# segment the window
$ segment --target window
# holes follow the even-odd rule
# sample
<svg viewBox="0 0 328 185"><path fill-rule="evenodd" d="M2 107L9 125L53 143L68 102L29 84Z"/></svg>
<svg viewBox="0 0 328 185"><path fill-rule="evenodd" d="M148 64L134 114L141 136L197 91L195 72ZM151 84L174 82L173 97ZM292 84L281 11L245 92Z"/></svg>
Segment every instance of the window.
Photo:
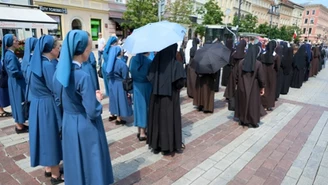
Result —
<svg viewBox="0 0 328 185"><path fill-rule="evenodd" d="M304 24L307 24L308 23L308 19L305 19Z"/></svg>
<svg viewBox="0 0 328 185"><path fill-rule="evenodd" d="M99 19L91 19L91 33L92 39L93 41L97 41L98 39L98 33L102 32L101 31L101 20Z"/></svg>
<svg viewBox="0 0 328 185"><path fill-rule="evenodd" d="M314 24L314 19L312 17L310 20L310 24Z"/></svg>
<svg viewBox="0 0 328 185"><path fill-rule="evenodd" d="M315 15L315 10L312 10L312 15Z"/></svg>
<svg viewBox="0 0 328 185"><path fill-rule="evenodd" d="M53 19L58 23L57 28L58 29L54 29L48 30L48 34L54 36L55 36L60 40L64 39L62 37L61 20L61 16L59 15L47 15Z"/></svg>
<svg viewBox="0 0 328 185"><path fill-rule="evenodd" d="M306 32L306 28L303 28L303 34L307 33Z"/></svg>
<svg viewBox="0 0 328 185"><path fill-rule="evenodd" d="M123 0L115 0L115 2L119 3L123 3Z"/></svg>
<svg viewBox="0 0 328 185"><path fill-rule="evenodd" d="M306 15L309 15L309 11L308 12L307 10Z"/></svg>
<svg viewBox="0 0 328 185"><path fill-rule="evenodd" d="M309 28L309 34L311 34L312 30L312 28Z"/></svg>

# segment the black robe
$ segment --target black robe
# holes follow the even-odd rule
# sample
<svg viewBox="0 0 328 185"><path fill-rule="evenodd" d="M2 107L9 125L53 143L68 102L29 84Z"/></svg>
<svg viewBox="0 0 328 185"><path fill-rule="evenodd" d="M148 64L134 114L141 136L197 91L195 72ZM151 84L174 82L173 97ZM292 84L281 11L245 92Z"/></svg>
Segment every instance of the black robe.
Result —
<svg viewBox="0 0 328 185"><path fill-rule="evenodd" d="M285 95L289 92L289 88L291 83L292 75L292 71L293 53L293 48L291 47L289 48L288 48L286 53L284 53L284 56L282 62L281 62L283 70L283 74L282 87L280 93L284 95Z"/></svg>
<svg viewBox="0 0 328 185"><path fill-rule="evenodd" d="M147 138L147 143L154 151L159 152L161 151L166 152L172 152L181 150L182 146L182 129L181 120L180 97L180 89L183 88L185 81L185 72L182 63L175 60L177 44L174 44L157 53L151 65L148 77L153 87L153 91L150 99Z"/></svg>
<svg viewBox="0 0 328 185"><path fill-rule="evenodd" d="M301 88L301 87L303 83L305 74L307 57L306 50L306 46L304 45L302 45L298 50L294 56L292 65L293 67L293 74L291 82L290 87L295 88Z"/></svg>

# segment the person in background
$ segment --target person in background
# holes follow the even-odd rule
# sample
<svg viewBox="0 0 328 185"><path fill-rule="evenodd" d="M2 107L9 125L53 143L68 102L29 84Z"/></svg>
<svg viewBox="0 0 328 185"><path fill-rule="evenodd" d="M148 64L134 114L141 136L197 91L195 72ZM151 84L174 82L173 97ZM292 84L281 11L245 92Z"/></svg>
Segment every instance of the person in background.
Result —
<svg viewBox="0 0 328 185"><path fill-rule="evenodd" d="M113 116L114 114L116 119L115 124L120 125L126 124L126 121L121 118L124 117L128 117L133 114L130 99L130 94L123 89L122 81L128 78L129 74L129 70L125 60L123 58L123 53L120 46L113 46L110 51L107 68L106 69L106 73L108 78L108 82L110 103L110 111Z"/></svg>
<svg viewBox="0 0 328 185"><path fill-rule="evenodd" d="M0 118L3 117L9 117L13 115L9 112L6 112L4 109L4 108L9 106L10 104L9 98L8 87L1 87L0 90ZM0 75L6 75L6 73L5 68L1 59L2 57L2 53L0 53L0 70L1 74ZM2 42L0 39L0 47L2 47Z"/></svg>
<svg viewBox="0 0 328 185"><path fill-rule="evenodd" d="M56 69L57 59L60 49L60 43L51 36L47 35L41 37L36 44L34 52L30 62L31 66L26 74L30 74L27 77L29 82L30 98L29 127L30 125L29 134L29 138L31 162L32 167L40 166L45 166L45 177L51 177L50 181L53 185L64 182L64 180L60 173L59 164L62 159L62 147L59 132L61 125L61 112L55 101L53 82L53 77Z"/></svg>
<svg viewBox="0 0 328 185"><path fill-rule="evenodd" d="M23 75L25 79L26 83L28 83L26 72L27 72L30 65L30 60L33 54L34 48L38 40L37 38L32 37L27 39L26 39L24 47L24 56L21 65L21 69L23 73Z"/></svg>
<svg viewBox="0 0 328 185"><path fill-rule="evenodd" d="M142 53L132 57L130 65L130 70L133 81L133 87L134 121L134 125L138 127L138 134L137 136L140 141L144 141L147 139L145 131L147 127L148 114L149 110L149 104L152 88L151 84L148 80L147 77L152 60L148 59L149 53Z"/></svg>
<svg viewBox="0 0 328 185"><path fill-rule="evenodd" d="M109 96L108 78L107 76L106 69L108 64L108 60L110 55L110 51L111 47L117 45L117 41L118 41L116 36L111 36L107 42L106 46L104 50L103 55L104 61L102 65L102 71L104 83L105 91L107 96ZM116 119L115 117L114 121Z"/></svg>
<svg viewBox="0 0 328 185"><path fill-rule="evenodd" d="M8 83L9 97L12 110L12 115L15 121L16 125L15 130L17 134L24 133L28 132L29 127L25 123L26 120L24 116L23 107L22 103L24 102L24 98L26 90L26 85L21 68L21 64L13 51L19 47L19 42L15 36L11 34L6 34L4 37L2 47L2 57L1 62L5 67L5 69L8 74Z"/></svg>
<svg viewBox="0 0 328 185"><path fill-rule="evenodd" d="M104 38L102 37L102 33L99 32L98 37L98 66L100 67L102 63L102 58L103 52L105 48L106 42Z"/></svg>
<svg viewBox="0 0 328 185"><path fill-rule="evenodd" d="M102 92L95 89L90 75L81 69L83 62L87 61L92 49L92 40L86 31L78 30L71 30L66 36L63 42L61 54L53 80L57 96L61 98L61 104L63 108L62 134L63 154L65 178L65 185L108 185L114 182L112 167L105 131L101 115L102 113L102 106L100 102L103 98Z"/></svg>

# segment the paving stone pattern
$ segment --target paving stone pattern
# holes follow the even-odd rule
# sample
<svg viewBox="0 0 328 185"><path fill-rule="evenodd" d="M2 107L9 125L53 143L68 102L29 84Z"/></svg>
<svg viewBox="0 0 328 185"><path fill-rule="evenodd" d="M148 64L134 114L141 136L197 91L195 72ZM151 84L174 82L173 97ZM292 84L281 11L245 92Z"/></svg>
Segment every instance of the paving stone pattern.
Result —
<svg viewBox="0 0 328 185"><path fill-rule="evenodd" d="M282 185L326 185L328 181L328 151L327 147L328 139L328 72L325 68L316 78L312 78L303 85L302 89L290 89L290 94L281 96L274 109L261 119L260 127L256 129L244 128L240 126L233 119L233 112L227 110L227 105L223 96L224 88L220 88L220 92L215 94L215 112L211 114L205 114L196 110L192 103L192 99L188 98L185 88L181 92L182 133L186 148L183 153L170 156L156 155L150 152L145 142L139 142L136 137L137 130L133 125L133 117L127 118L128 124L124 126L118 126L107 120L110 114L108 110L109 104L109 98L103 99L103 120L110 151L114 172L115 184L120 185L136 184L141 185L157 184L162 185L171 184L180 185L218 185L222 184L237 185ZM42 167L30 168L28 134L15 135L13 118L0 118L0 185L29 185L50 184L49 179L43 176L44 171ZM100 81L101 89L103 89L102 79Z"/></svg>

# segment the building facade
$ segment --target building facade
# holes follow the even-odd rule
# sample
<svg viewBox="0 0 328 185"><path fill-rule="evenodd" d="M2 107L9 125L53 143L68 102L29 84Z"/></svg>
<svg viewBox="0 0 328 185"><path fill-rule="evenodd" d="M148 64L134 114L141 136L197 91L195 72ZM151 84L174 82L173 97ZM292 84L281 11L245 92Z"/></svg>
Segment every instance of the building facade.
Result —
<svg viewBox="0 0 328 185"><path fill-rule="evenodd" d="M129 30L124 30L122 26L123 20L123 14L126 10L126 5L127 1L125 0L109 0L109 18L112 22L112 23L115 28L115 34L119 37L125 37L129 34Z"/></svg>
<svg viewBox="0 0 328 185"><path fill-rule="evenodd" d="M279 27L284 26L291 26L292 22L292 16L294 7L292 3L290 1L286 0L282 0L279 7Z"/></svg>
<svg viewBox="0 0 328 185"><path fill-rule="evenodd" d="M231 10L230 11L230 14L226 16L223 20L223 23L231 24L233 21L234 16L238 16L239 10L239 4L240 6L240 17L242 18L246 16L247 14L251 14L252 12L252 0L241 0L243 1L237 0L218 0L218 3L224 14L227 9Z"/></svg>
<svg viewBox="0 0 328 185"><path fill-rule="evenodd" d="M274 1L270 0L253 0L252 7L252 11L253 15L257 16L258 20L258 24L262 24L266 23L270 24L274 26L279 26L279 8L271 6L274 4ZM279 4L280 2L276 3Z"/></svg>
<svg viewBox="0 0 328 185"><path fill-rule="evenodd" d="M40 6L40 9L44 12L49 16L58 22L58 28L53 30L43 30L43 34L49 34L55 36L59 39L62 40L69 31L75 29L79 29L87 31L90 33L93 41L93 48L97 48L98 33L101 32L104 38L108 39L111 34L115 33L115 25L114 21L109 20L109 14L108 16L109 9L108 0L101 1L95 0L60 0L56 1L48 0L34 0L34 4Z"/></svg>
<svg viewBox="0 0 328 185"><path fill-rule="evenodd" d="M302 32L301 36L302 40L307 40L311 42L312 43L318 43L327 42L328 24L328 8L320 4L313 4L311 5L304 5L304 9L301 28Z"/></svg>

